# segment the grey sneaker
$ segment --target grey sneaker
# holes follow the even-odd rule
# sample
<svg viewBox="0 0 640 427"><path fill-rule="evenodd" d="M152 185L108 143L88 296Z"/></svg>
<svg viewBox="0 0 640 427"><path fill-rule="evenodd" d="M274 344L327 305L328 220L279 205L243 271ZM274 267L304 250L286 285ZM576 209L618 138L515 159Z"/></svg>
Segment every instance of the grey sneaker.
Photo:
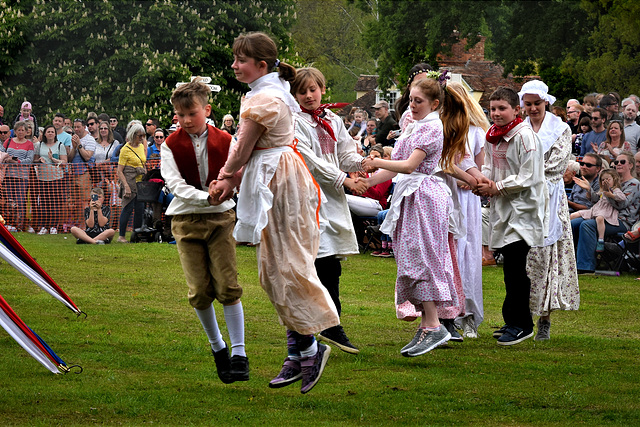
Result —
<svg viewBox="0 0 640 427"><path fill-rule="evenodd" d="M473 315L463 317L462 322L463 336L467 338L474 338L472 339L478 338L477 326L476 326Z"/></svg>
<svg viewBox="0 0 640 427"><path fill-rule="evenodd" d="M416 345L409 349L404 355L408 357L414 357L422 355L432 350L440 345L446 344L451 337L451 335L443 325L440 325L439 331L431 331L421 330L421 335Z"/></svg>
<svg viewBox="0 0 640 427"><path fill-rule="evenodd" d="M534 338L535 341L540 341L549 340L550 338L550 321L548 320L538 319L537 326L537 332Z"/></svg>
<svg viewBox="0 0 640 427"><path fill-rule="evenodd" d="M417 344L421 336L422 329L418 328L418 329L415 334L415 335L411 341L401 349L401 354L405 356L408 351Z"/></svg>

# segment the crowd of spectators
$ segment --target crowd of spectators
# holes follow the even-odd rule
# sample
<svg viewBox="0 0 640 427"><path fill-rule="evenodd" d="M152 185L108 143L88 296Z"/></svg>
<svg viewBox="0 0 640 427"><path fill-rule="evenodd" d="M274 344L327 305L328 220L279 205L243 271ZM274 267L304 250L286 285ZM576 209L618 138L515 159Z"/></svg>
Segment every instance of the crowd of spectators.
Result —
<svg viewBox="0 0 640 427"><path fill-rule="evenodd" d="M29 101L24 101L16 117L10 122L5 116L4 106L0 106L0 211L8 229L13 232L22 231L41 234L55 234L85 229L87 217L87 209L96 204L90 198L91 189L100 189L101 206L109 208L107 229L120 229L120 242L126 230L133 210L139 220L140 210L129 209L127 188L135 194L135 187L118 173L119 163L125 169L132 155L121 155L123 148L131 144L127 130L120 126L118 117L114 115L90 113L86 117L72 119L59 112L55 114L50 124L40 128ZM174 116L171 121L171 126L166 129L162 128L157 118L150 117L145 122L133 121L128 126L135 124L144 137L139 145L140 156L138 172L159 167L161 146L168 135L179 128L178 119ZM232 115L226 115L223 129L232 134L237 130ZM92 243L93 238L90 234L84 241ZM135 219L134 227L140 222ZM140 180L140 173L135 179Z"/></svg>
<svg viewBox="0 0 640 427"><path fill-rule="evenodd" d="M109 217L110 227L119 228L122 241L131 213L139 211L124 204L135 190L134 182L141 179L144 169L159 167L160 148L169 134L178 128L177 118L173 117L170 128L163 129L157 118L149 117L140 127L136 141L129 140L127 131L119 125L118 117L113 115L89 113L87 117L72 120L59 112L46 127L39 127L30 103L26 100L11 123L5 117L4 108L0 105L0 131L2 167L0 171L0 206L9 230L56 234L84 224L92 188L100 188L105 205L115 212ZM606 224L605 238L630 230L638 220L640 203L640 183L637 179L636 161L640 164L640 154L636 155L640 137L639 98L634 94L622 99L616 92L605 94L589 94L580 101L572 98L564 105L552 105L550 111L567 122L571 129L573 158L564 176L565 188L571 213L592 208L600 196L599 173L612 167L618 172L626 199L615 204L619 211L620 223L616 227ZM355 109L343 120L361 155L368 155L374 146L393 148L399 126L388 102L382 100L368 110ZM595 220L580 217L572 221L578 268L582 273L596 270L597 241ZM221 129L233 135L238 129L233 115L223 116ZM121 174L129 161L140 168L131 181ZM128 143L140 148L123 157L122 150ZM140 222L139 215L134 214L134 226ZM376 210L384 209L384 197L379 205ZM130 159L137 151L142 155L137 159ZM117 167L121 158L126 160Z"/></svg>

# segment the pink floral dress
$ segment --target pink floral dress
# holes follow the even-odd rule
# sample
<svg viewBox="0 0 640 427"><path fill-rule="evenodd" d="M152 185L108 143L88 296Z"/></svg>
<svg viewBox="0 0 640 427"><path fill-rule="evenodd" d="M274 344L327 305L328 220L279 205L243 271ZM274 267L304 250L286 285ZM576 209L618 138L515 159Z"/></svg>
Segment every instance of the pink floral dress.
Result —
<svg viewBox="0 0 640 427"><path fill-rule="evenodd" d="M398 271L396 283L396 306L403 306L408 300L418 312L423 311L422 301L434 301L439 308L461 305L455 288L453 260L451 256L448 237L450 206L450 196L442 180L432 175L441 157L443 144L442 124L436 112L408 126L398 140L392 153L392 160L407 160L416 148L424 151L426 156L412 175L400 177L399 181L403 179L418 179L419 184L415 190L394 192L394 199L399 198L400 208L393 233L394 246ZM402 188L399 183L396 188Z"/></svg>

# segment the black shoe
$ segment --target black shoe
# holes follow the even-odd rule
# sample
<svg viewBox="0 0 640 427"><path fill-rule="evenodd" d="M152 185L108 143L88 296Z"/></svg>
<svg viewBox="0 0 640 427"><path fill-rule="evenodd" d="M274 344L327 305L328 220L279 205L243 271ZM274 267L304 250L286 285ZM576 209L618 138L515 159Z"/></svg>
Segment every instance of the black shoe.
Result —
<svg viewBox="0 0 640 427"><path fill-rule="evenodd" d="M235 381L249 381L249 366L248 357L236 355L231 357L231 361L230 362L231 366L230 370L230 374L234 382Z"/></svg>
<svg viewBox="0 0 640 427"><path fill-rule="evenodd" d="M497 341L498 345L506 346L513 345L517 344L529 338L533 337L533 329L525 330L521 328L513 326L509 326L506 330L502 335Z"/></svg>
<svg viewBox="0 0 640 427"><path fill-rule="evenodd" d="M454 321L453 319L440 319L441 324L444 325L447 330L451 335L451 337L448 341L459 342L463 342L464 339L457 330L455 326Z"/></svg>
<svg viewBox="0 0 640 427"><path fill-rule="evenodd" d="M318 334L318 340L327 342L336 346L343 351L352 354L359 354L359 349L352 344L349 340L344 331L341 325L338 325L327 329L323 331Z"/></svg>
<svg viewBox="0 0 640 427"><path fill-rule="evenodd" d="M493 338L498 339L505 333L508 327L506 324L500 328L493 332Z"/></svg>
<svg viewBox="0 0 640 427"><path fill-rule="evenodd" d="M217 352L212 349L213 354L216 366L218 376L223 383L228 384L232 383L236 380L232 377L231 372L231 361L229 357L228 347L225 342L225 347Z"/></svg>

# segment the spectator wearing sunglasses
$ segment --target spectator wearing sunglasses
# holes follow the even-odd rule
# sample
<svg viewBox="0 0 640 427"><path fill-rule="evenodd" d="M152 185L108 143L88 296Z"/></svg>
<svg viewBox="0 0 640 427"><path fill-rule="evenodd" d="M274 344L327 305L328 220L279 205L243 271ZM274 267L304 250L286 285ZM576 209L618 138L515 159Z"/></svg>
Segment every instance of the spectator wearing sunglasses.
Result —
<svg viewBox="0 0 640 427"><path fill-rule="evenodd" d="M2 124L1 126L0 124L0 144L4 146L5 141L10 138L10 129L8 125L6 125Z"/></svg>
<svg viewBox="0 0 640 427"><path fill-rule="evenodd" d="M166 130L161 128L157 128L153 135L154 143L149 146L147 150L147 158L150 159L157 158L158 160L161 156L160 152L161 146L165 141L167 134Z"/></svg>
<svg viewBox="0 0 640 427"><path fill-rule="evenodd" d="M638 219L638 211L640 207L640 183L635 177L635 160L633 154L629 152L622 152L616 158L613 165L620 176L621 189L627 198L623 201L612 201L611 203L619 212L619 225L615 226L605 223L605 237L629 231ZM596 256L597 236L595 219L585 220L581 218L571 220L572 229L577 251L577 263L578 273L590 273L595 271L597 261Z"/></svg>
<svg viewBox="0 0 640 427"><path fill-rule="evenodd" d="M602 168L602 159L596 153L589 153L583 157L582 161L579 162L580 168L580 177L574 177L574 186L568 198L568 203L570 211L574 212L579 210L588 209L593 206L592 195L598 194L599 188L598 176Z"/></svg>
<svg viewBox="0 0 640 427"><path fill-rule="evenodd" d="M603 108L595 108L591 116L591 124L592 130L584 136L582 140L580 156L584 156L590 152L597 152L599 145L606 140L606 130L605 125L607 113Z"/></svg>
<svg viewBox="0 0 640 427"><path fill-rule="evenodd" d="M619 103L617 98L611 94L603 96L600 100L599 107L605 110L607 115L606 116L606 121L619 119L623 119L622 118L619 112Z"/></svg>
<svg viewBox="0 0 640 427"><path fill-rule="evenodd" d="M148 118L146 122L145 123L145 129L147 136L147 147L153 145L155 141L154 140L154 136L155 132L159 127L159 122L157 119L153 118Z"/></svg>

